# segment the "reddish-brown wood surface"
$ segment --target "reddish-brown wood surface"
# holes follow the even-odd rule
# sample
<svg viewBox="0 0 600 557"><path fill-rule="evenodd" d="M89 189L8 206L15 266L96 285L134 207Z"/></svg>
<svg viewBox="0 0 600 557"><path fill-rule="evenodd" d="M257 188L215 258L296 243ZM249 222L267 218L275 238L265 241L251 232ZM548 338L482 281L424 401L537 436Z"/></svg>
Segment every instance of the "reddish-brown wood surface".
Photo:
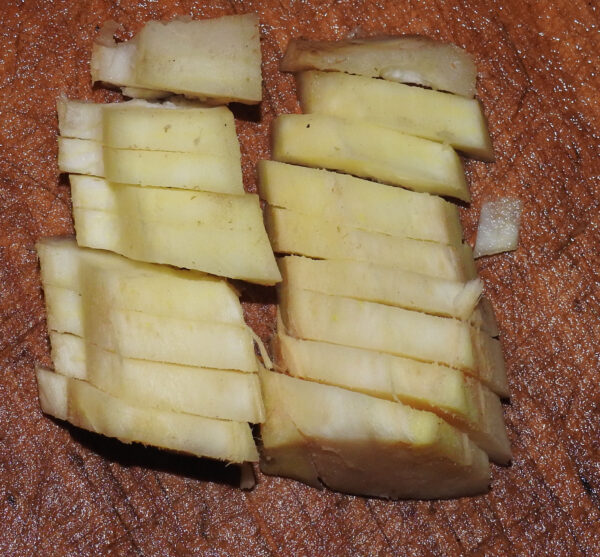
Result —
<svg viewBox="0 0 600 557"><path fill-rule="evenodd" d="M182 555L340 556L345 555L600 555L600 202L600 80L598 72L600 10L596 1L442 0L297 2L265 1L120 0L3 0L0 11L0 555ZM257 10L261 17L264 64L264 101L259 110L238 111L247 189L255 189L254 161L269 156L269 124L275 114L297 110L292 77L278 73L278 61L290 37L337 38L350 34L419 33L457 43L472 52L479 66L478 93L487 114L497 156L496 163L465 162L474 202L462 211L467 239L472 242L482 200L509 194L525 201L519 250L480 261L480 271L500 324L513 398L504 411L515 453L511 468L494 468L492 490L487 496L440 502L389 502L318 491L292 481L258 475L258 486L250 493L236 489L234 471L208 461L180 457L102 439L44 417L39 409L33 370L34 361L50 364L43 302L34 244L39 237L72 232L69 186L56 168L56 96L102 101L119 97L89 84L90 47L98 26L110 18L124 24L123 38L129 37L147 20L186 14L199 18ZM244 296L249 323L267 340L273 327L273 291L249 287Z"/></svg>

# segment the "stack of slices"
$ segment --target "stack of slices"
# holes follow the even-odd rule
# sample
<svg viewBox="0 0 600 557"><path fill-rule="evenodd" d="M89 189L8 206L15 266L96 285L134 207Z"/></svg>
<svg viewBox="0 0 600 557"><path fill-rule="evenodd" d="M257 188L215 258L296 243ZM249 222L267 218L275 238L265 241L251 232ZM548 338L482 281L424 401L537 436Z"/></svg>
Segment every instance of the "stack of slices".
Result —
<svg viewBox="0 0 600 557"><path fill-rule="evenodd" d="M252 331L245 324L237 292L222 277L238 278L261 284L274 284L281 279L264 226L258 196L244 193L234 118L226 107L202 107L189 103L152 104L144 101L102 105L60 99L59 104L59 168L70 173L77 244L71 239L50 239L37 244L47 307L54 371L37 369L42 410L76 425L109 436L231 462L257 461L258 455L249 423L262 423L264 416ZM126 63L134 75L138 66L166 77L159 87L218 102L234 99L258 103L255 92L244 97L243 88L260 89L260 50L256 16L223 17L220 21L179 22L150 25L133 42L139 55ZM211 49L209 58L224 70L233 59L230 82L203 68L204 84L185 81L188 65L201 64L206 52L194 48L213 32L215 25L232 39L216 57ZM149 80L113 84L137 87L136 93L163 95ZM179 58L172 53L174 31L178 38ZM234 69L241 61L252 66L243 72ZM179 74L183 82L168 81ZM239 37L250 38L240 46Z"/></svg>
<svg viewBox="0 0 600 557"><path fill-rule="evenodd" d="M105 105L59 100L59 169L78 175L71 175L74 218L78 244L87 247L110 250L135 259L199 270L222 276L273 285L280 278L264 228L258 196L244 193L240 161L240 152L233 115L226 107L202 108L152 104L142 101Z"/></svg>
<svg viewBox="0 0 600 557"><path fill-rule="evenodd" d="M301 106L307 114L279 116L273 126L273 160L260 164L260 195L268 202L267 227L274 250L285 256L278 260L284 281L279 288L279 320L275 345L276 365L284 373L261 372L267 417L262 429L264 471L347 492L394 498L433 498L459 496L485 491L489 483L489 459L505 465L511 456L500 399L508 394L503 360L493 321L485 307L478 307L481 290L470 249L463 242L457 207L434 194L470 199L457 149L482 158L491 158L490 140L480 106L474 99L368 77L335 72L309 71L298 75ZM365 44L358 48L360 56L332 52L320 59L315 57L322 45L309 45L310 61L286 58L287 69L296 70L312 67L370 74L350 65L374 45ZM326 62L345 58L350 66L330 68ZM420 53L416 49L411 64L418 76ZM373 60L381 69L386 61Z"/></svg>

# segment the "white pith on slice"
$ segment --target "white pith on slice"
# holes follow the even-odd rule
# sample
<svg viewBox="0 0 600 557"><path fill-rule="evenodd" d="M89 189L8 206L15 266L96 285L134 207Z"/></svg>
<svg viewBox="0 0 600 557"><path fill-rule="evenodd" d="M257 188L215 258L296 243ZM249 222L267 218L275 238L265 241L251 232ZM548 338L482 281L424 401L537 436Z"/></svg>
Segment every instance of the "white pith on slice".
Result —
<svg viewBox="0 0 600 557"><path fill-rule="evenodd" d="M138 406L192 414L213 418L260 424L264 418L264 411L258 378L255 373L242 373L235 371L187 366L127 358L88 343L82 337L50 331L53 362L56 370L65 375L87 381L104 392Z"/></svg>
<svg viewBox="0 0 600 557"><path fill-rule="evenodd" d="M225 420L219 420L186 414L135 406L107 394L84 381L67 377L38 367L36 371L41 407L44 412L62 420L66 420L78 427L110 437L114 437L125 443L136 442L202 457L208 457L235 463L258 461L258 455L249 425L245 423Z"/></svg>
<svg viewBox="0 0 600 557"><path fill-rule="evenodd" d="M451 280L465 281L477 276L470 249L464 245L455 247L438 243L392 236L345 226L285 209L268 206L265 210L265 224L273 250L278 253L300 255L309 257L329 259L347 259L377 263Z"/></svg>
<svg viewBox="0 0 600 557"><path fill-rule="evenodd" d="M493 151L485 117L479 101L452 94L366 77L335 72L319 72L311 71L298 74L298 92L303 113L323 114L359 120L395 129L408 134L448 144L458 150L480 159L488 161L493 160Z"/></svg>
<svg viewBox="0 0 600 557"><path fill-rule="evenodd" d="M94 140L102 143L102 129L103 111L105 107L110 105L85 101L73 100L62 96L57 99L57 107L59 131L60 136L64 138L72 138Z"/></svg>
<svg viewBox="0 0 600 557"><path fill-rule="evenodd" d="M397 402L388 401L338 388L265 371L260 372L266 410L266 421L261 427L263 445L260 468L266 473L288 476L318 487L325 486L342 492L391 498L438 498L462 496L485 492L489 486L490 475L487 455L463 434L432 413L414 409Z"/></svg>
<svg viewBox="0 0 600 557"><path fill-rule="evenodd" d="M379 351L428 362L439 363L462 370L480 379L500 396L508 396L506 375L501 351L497 340L461 321L374 303L287 287L284 283L279 289L281 315L287 331L290 335L307 340L315 340Z"/></svg>
<svg viewBox="0 0 600 557"><path fill-rule="evenodd" d="M457 154L450 146L405 134L393 129L364 122L324 115L304 114L285 114L277 117L273 124L273 158L282 162L335 170L397 186L402 186L412 190L454 197L469 202L470 196L461 162Z"/></svg>
<svg viewBox="0 0 600 557"><path fill-rule="evenodd" d="M396 400L413 407L434 412L454 426L463 431L497 463L507 464L511 457L510 445L505 428L500 400L497 396L476 379L466 376L460 371L443 365L421 362L380 352L321 342L301 340L288 336L279 323L275 346L277 368L293 376L336 386L389 400Z"/></svg>
<svg viewBox="0 0 600 557"><path fill-rule="evenodd" d="M481 295L483 285L479 279L473 279L467 282L448 280L365 261L339 260L335 259L315 260L303 257L288 256L279 259L278 264L284 281L289 288L299 288L410 309L432 314L453 317L464 320L469 320Z"/></svg>
<svg viewBox="0 0 600 557"><path fill-rule="evenodd" d="M424 193L413 192L400 188L376 183L340 173L265 160L261 160L258 164L260 196L273 207L283 208L307 215L307 220L315 218L369 231L378 232L394 236L433 241L458 246L462 241L462 231L457 207L439 197Z"/></svg>

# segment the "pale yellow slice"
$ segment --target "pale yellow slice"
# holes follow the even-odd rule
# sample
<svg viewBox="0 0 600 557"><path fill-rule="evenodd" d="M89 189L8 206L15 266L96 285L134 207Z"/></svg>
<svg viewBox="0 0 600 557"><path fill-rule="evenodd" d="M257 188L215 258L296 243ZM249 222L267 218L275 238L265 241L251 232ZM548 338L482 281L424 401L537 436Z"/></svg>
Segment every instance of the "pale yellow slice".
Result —
<svg viewBox="0 0 600 557"><path fill-rule="evenodd" d="M103 104L84 101L72 100L62 96L57 99L57 106L59 130L60 136L68 138L88 139L102 142L103 137L102 130L102 120L103 108L107 106Z"/></svg>
<svg viewBox="0 0 600 557"><path fill-rule="evenodd" d="M479 330L474 329L465 322L384 305L298 289L288 288L285 284L279 289L281 315L287 331L290 335L307 340L314 340L379 351L427 362L438 363L462 370L481 379L500 396L508 396L507 380L501 350L495 346L498 341Z"/></svg>
<svg viewBox="0 0 600 557"><path fill-rule="evenodd" d="M59 132L62 137L96 140L106 146L121 149L135 149L182 152L194 152L234 158L240 164L240 151L233 115L227 107L194 107L170 103L158 104L138 100L121 103L112 103L104 104L73 100L60 97L57 101Z"/></svg>
<svg viewBox="0 0 600 557"><path fill-rule="evenodd" d="M78 247L73 238L44 239L36 244L44 287L61 287L82 295L88 299L102 300L103 304L115 308L134 310L149 314L244 325L243 312L236 292L225 280L195 272L133 261L112 253Z"/></svg>
<svg viewBox="0 0 600 557"><path fill-rule="evenodd" d="M245 280L262 284L274 284L282 280L262 221L257 197L256 206L247 213L244 223L238 221L235 225L227 222L218 227L200 222L176 224L167 222L144 221L143 216L119 214L85 209L75 207L73 211L78 245L112 251L140 261L166 264L205 272L220 276Z"/></svg>
<svg viewBox="0 0 600 557"><path fill-rule="evenodd" d="M475 277L476 273L472 256L469 248L457 247L431 242L391 236L336 224L335 222L321 220L317 217L274 207L267 207L265 211L265 225L274 251L278 253L301 255L314 258L347 259L371 262L451 280L465 281Z"/></svg>
<svg viewBox="0 0 600 557"><path fill-rule="evenodd" d="M493 150L485 117L480 104L477 100L442 92L371 78L334 72L311 72L298 74L298 89L302 110L306 113L322 114L365 121L374 124L396 129L404 133L448 144L456 149L482 160L493 160Z"/></svg>
<svg viewBox="0 0 600 557"><path fill-rule="evenodd" d="M130 89L137 90L133 73L133 64L137 49L137 41L134 39L128 41L109 44L94 42L92 49L92 54L90 64L90 68L92 83L101 82L107 85L124 86Z"/></svg>
<svg viewBox="0 0 600 557"><path fill-rule="evenodd" d="M66 377L42 368L36 368L42 410L46 413L89 431L116 438L125 443L137 442L175 451L237 463L258 460L258 455L249 425L245 423L225 420L219 420L186 414L135 406L107 394L84 381Z"/></svg>
<svg viewBox="0 0 600 557"><path fill-rule="evenodd" d="M195 21L148 22L137 35L137 50L134 63L135 85L150 89L166 90L221 102L235 101L250 104L259 103L262 97L261 59L259 22L257 14L243 14Z"/></svg>
<svg viewBox="0 0 600 557"><path fill-rule="evenodd" d="M148 186L206 191L240 195L244 193L239 155L220 156L208 154L177 152L104 148L101 143L93 140L58 137L58 167L63 172L103 177L112 182Z"/></svg>
<svg viewBox="0 0 600 557"><path fill-rule="evenodd" d="M209 191L233 194L244 194L239 156L219 156L210 154L161 151L118 149L103 146L104 177L111 182L131 184Z"/></svg>
<svg viewBox="0 0 600 557"><path fill-rule="evenodd" d="M397 402L392 402L338 388L264 371L261 375L266 411L266 421L261 427L262 440L261 465L263 472L291 477L318 487L324 485L332 489L352 494L384 497L392 499L405 498L429 499L465 496L485 492L491 482L487 455L460 432L432 413L414 409Z"/></svg>
<svg viewBox="0 0 600 557"><path fill-rule="evenodd" d="M343 72L377 78L382 78L389 81L415 84L470 97L474 96L476 89L477 68L471 55L465 50L455 45L441 42L422 36L392 36L386 37L355 38L330 42L299 39L291 39L281 64L281 70L294 72L313 69Z"/></svg>
<svg viewBox="0 0 600 557"><path fill-rule="evenodd" d="M240 165L240 148L236 133L234 118L230 110L226 107L204 108L176 107L164 107L140 102L106 105L102 112L103 126L103 134L102 139L105 146L121 149L135 149L186 152L194 152L232 158Z"/></svg>
<svg viewBox="0 0 600 557"><path fill-rule="evenodd" d="M68 420L69 415L68 388L69 380L65 375L60 375L40 366L36 366L36 375L38 386L38 390L40 405L43 412L61 420Z"/></svg>
<svg viewBox="0 0 600 557"><path fill-rule="evenodd" d="M127 87L124 92L138 96L140 90L178 93L216 103L237 102L252 104L260 102L262 95L260 35L257 14L245 14L193 21L174 20L169 22L149 21L133 40L108 46L96 44L92 53L91 68L92 80Z"/></svg>
<svg viewBox="0 0 600 557"><path fill-rule="evenodd" d="M396 400L413 407L433 412L464 432L497 463L506 464L511 460L511 450L504 423L501 404L498 396L476 380L455 369L443 365L421 362L384 353L344 346L312 341L306 341L290 337L279 326L275 344L277 368L297 377L344 388L389 400Z"/></svg>
<svg viewBox="0 0 600 557"><path fill-rule="evenodd" d="M321 219L365 230L414 239L429 240L458 246L462 240L462 231L457 206L433 195L408 191L403 189L376 183L340 173L286 164L274 161L261 160L258 164L260 196L272 206L287 209Z"/></svg>
<svg viewBox="0 0 600 557"><path fill-rule="evenodd" d="M83 338L67 334L51 333L52 358L55 368L65 375L86 380L101 390L138 406L199 415L212 418L259 423L264 420L264 411L258 378L256 374L155 362L145 360L126 358L86 342Z"/></svg>
<svg viewBox="0 0 600 557"><path fill-rule="evenodd" d="M314 167L331 169L397 186L401 186L417 191L449 196L469 202L470 196L460 158L450 146L408 135L393 129L365 122L323 115L286 114L276 117L273 126L273 158L278 161Z"/></svg>
<svg viewBox="0 0 600 557"><path fill-rule="evenodd" d="M83 380L88 380L87 361L85 348L82 337L69 333L58 332L54 328L48 327L51 351L51 357L54 367L60 369L60 373L66 376Z"/></svg>
<svg viewBox="0 0 600 557"><path fill-rule="evenodd" d="M262 221L259 200L255 194L234 195L203 191L194 191L170 188L143 188L133 185L113 183L101 178L71 175L70 180L74 207L133 216L147 222L163 222L181 225L186 224L203 224L225 229L246 229L251 224L255 226Z"/></svg>
<svg viewBox="0 0 600 557"><path fill-rule="evenodd" d="M83 336L84 332L83 327L83 303L82 298L79 292L66 288L50 285L52 284L44 284L44 295L46 307L48 330Z"/></svg>
<svg viewBox="0 0 600 557"><path fill-rule="evenodd" d="M423 274L363 261L339 260L315 260L303 257L289 256L278 260L284 282L291 288L298 288L410 309L432 314L453 317L468 321L482 293L482 282L478 279L473 279L467 283L428 276Z"/></svg>
<svg viewBox="0 0 600 557"><path fill-rule="evenodd" d="M101 299L85 299L73 291L48 285L44 287L47 309L49 330L83 337L91 343L127 357L185 365L255 372L257 366L252 334L247 326L153 315L136 311L110 308L103 304Z"/></svg>
<svg viewBox="0 0 600 557"><path fill-rule="evenodd" d="M102 146L100 142L88 139L83 139L63 137L58 137L58 166L60 171L68 173L83 174L94 176L104 176L105 174Z"/></svg>

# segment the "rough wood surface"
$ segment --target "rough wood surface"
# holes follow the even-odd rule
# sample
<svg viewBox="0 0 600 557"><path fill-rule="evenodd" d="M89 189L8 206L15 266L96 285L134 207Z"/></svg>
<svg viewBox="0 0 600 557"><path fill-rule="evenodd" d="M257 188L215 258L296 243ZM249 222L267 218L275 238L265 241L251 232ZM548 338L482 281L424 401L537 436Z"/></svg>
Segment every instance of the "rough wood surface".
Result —
<svg viewBox="0 0 600 557"><path fill-rule="evenodd" d="M172 555L356 556L369 555L600 555L600 180L600 79L598 72L600 10L596 1L444 0L302 2L216 1L5 0L0 7L0 552L1 556ZM505 412L515 457L511 468L494 468L492 491L486 496L443 502L389 502L317 491L292 481L261 476L253 492L238 491L234 471L207 461L178 457L102 439L48 419L40 413L33 370L35 360L49 365L49 351L34 243L39 237L72 232L69 186L56 167L56 96L100 100L119 99L117 94L90 87L89 52L98 26L110 18L124 24L123 39L132 35L146 20L184 14L199 18L257 10L262 20L265 99L259 110L238 109L247 190L255 190L255 161L269 156L268 126L274 115L297 110L293 80L276 69L289 37L328 38L385 33L418 33L454 42L473 52L479 66L478 93L489 119L497 157L496 163L465 162L474 202L462 211L467 239L473 242L481 201L508 194L524 200L523 226L519 251L480 261L480 272L499 319L513 397ZM267 339L273 329L273 291L249 287L244 294L248 320Z"/></svg>

